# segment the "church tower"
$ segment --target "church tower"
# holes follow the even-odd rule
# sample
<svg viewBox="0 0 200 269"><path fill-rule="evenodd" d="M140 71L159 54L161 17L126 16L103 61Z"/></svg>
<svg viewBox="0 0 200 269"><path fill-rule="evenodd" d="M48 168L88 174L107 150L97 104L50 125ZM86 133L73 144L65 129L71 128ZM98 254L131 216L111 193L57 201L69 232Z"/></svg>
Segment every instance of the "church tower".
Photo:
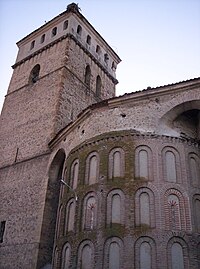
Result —
<svg viewBox="0 0 200 269"><path fill-rule="evenodd" d="M48 173L49 158L51 151L48 145L49 141L67 125L77 118L78 114L88 106L92 104L115 96L116 74L116 68L120 60L118 56L81 13L77 5L73 3L68 6L67 10L28 35L17 43L19 50L16 61L13 66L14 70L5 100L1 116L0 137L1 146L0 163L1 199L0 222L1 226L0 259L0 268L19 268L24 269L49 268L52 261L52 255L60 186L60 181L49 182L50 175ZM55 160L55 169L50 169L51 173L57 173L57 177L62 177L62 167L58 167ZM58 157L60 163L64 162L62 151Z"/></svg>

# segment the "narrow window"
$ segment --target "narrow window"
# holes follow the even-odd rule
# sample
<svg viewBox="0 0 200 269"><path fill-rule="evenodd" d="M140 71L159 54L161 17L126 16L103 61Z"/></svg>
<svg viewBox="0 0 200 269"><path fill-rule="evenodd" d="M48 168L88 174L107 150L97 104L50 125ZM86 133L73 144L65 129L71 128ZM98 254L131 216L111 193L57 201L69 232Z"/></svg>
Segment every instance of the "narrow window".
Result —
<svg viewBox="0 0 200 269"><path fill-rule="evenodd" d="M106 64L108 64L109 58L108 54L106 52L104 55L104 60Z"/></svg>
<svg viewBox="0 0 200 269"><path fill-rule="evenodd" d="M95 226L96 222L96 218L97 208L96 201L95 197L89 197L86 202L86 206L85 219L85 229L88 230L93 230Z"/></svg>
<svg viewBox="0 0 200 269"><path fill-rule="evenodd" d="M112 63L112 70L115 71L116 71L116 65L114 61Z"/></svg>
<svg viewBox="0 0 200 269"><path fill-rule="evenodd" d="M89 161L89 181L88 179L89 185L94 184L97 182L97 158L96 156L92 156Z"/></svg>
<svg viewBox="0 0 200 269"><path fill-rule="evenodd" d="M71 184L73 189L76 189L77 188L78 180L79 165L78 160L75 160L72 165L71 168L71 182L72 182Z"/></svg>
<svg viewBox="0 0 200 269"><path fill-rule="evenodd" d="M168 196L168 200L169 214L169 222L172 230L173 229L181 229L181 220L180 209L180 205L179 200L177 196L173 194L172 194Z"/></svg>
<svg viewBox="0 0 200 269"><path fill-rule="evenodd" d="M34 48L35 44L35 40L34 39L31 43L30 50L32 50Z"/></svg>
<svg viewBox="0 0 200 269"><path fill-rule="evenodd" d="M198 170L198 168L196 159L192 157L191 156L189 160L190 170L192 183L194 186L198 186L198 182L199 178L198 173L199 175Z"/></svg>
<svg viewBox="0 0 200 269"><path fill-rule="evenodd" d="M66 30L68 27L68 20L66 20L65 22L64 20L63 26L63 30Z"/></svg>
<svg viewBox="0 0 200 269"><path fill-rule="evenodd" d="M4 242L3 241L4 234L5 230L5 227L6 221L1 221L0 226L0 243Z"/></svg>
<svg viewBox="0 0 200 269"><path fill-rule="evenodd" d="M141 178L148 179L148 154L146 150L140 150L139 153L139 177Z"/></svg>
<svg viewBox="0 0 200 269"><path fill-rule="evenodd" d="M100 54L101 50L99 45L97 45L96 48L96 53L99 54Z"/></svg>
<svg viewBox="0 0 200 269"><path fill-rule="evenodd" d="M109 269L120 269L120 248L118 243L116 242L112 242L109 247Z"/></svg>
<svg viewBox="0 0 200 269"><path fill-rule="evenodd" d="M68 233L69 231L73 231L74 229L75 212L75 201L73 200L71 201L70 201L67 207L67 229Z"/></svg>
<svg viewBox="0 0 200 269"><path fill-rule="evenodd" d="M174 153L170 151L167 151L165 154L166 167L167 181L171 182L175 182L177 181L176 172L176 161Z"/></svg>
<svg viewBox="0 0 200 269"><path fill-rule="evenodd" d="M101 88L102 82L101 81L101 77L98 75L96 79L96 96L99 97L101 96Z"/></svg>
<svg viewBox="0 0 200 269"><path fill-rule="evenodd" d="M82 32L82 28L79 24L77 28L77 34L81 36Z"/></svg>
<svg viewBox="0 0 200 269"><path fill-rule="evenodd" d="M70 263L71 249L69 245L69 244L65 245L64 244L62 255L62 269L69 269L70 267Z"/></svg>
<svg viewBox="0 0 200 269"><path fill-rule="evenodd" d="M195 222L196 226L195 224L197 231L200 231L200 201L199 199L195 199L194 202L195 212L194 212L195 214L194 218L195 216Z"/></svg>
<svg viewBox="0 0 200 269"><path fill-rule="evenodd" d="M40 43L44 43L45 39L45 34L44 34L41 36Z"/></svg>
<svg viewBox="0 0 200 269"><path fill-rule="evenodd" d="M90 246L89 245L85 245L82 250L81 260L81 264L80 268L82 269L86 269L93 268L92 257L92 250Z"/></svg>
<svg viewBox="0 0 200 269"><path fill-rule="evenodd" d="M119 194L114 194L112 197L112 201L111 216L111 222L114 223L121 223L121 198Z"/></svg>
<svg viewBox="0 0 200 269"><path fill-rule="evenodd" d="M52 30L52 37L56 35L57 33L57 27L54 27Z"/></svg>
<svg viewBox="0 0 200 269"><path fill-rule="evenodd" d="M150 225L150 202L149 195L146 193L142 193L140 196L140 224Z"/></svg>
<svg viewBox="0 0 200 269"><path fill-rule="evenodd" d="M91 74L91 70L89 65L87 65L85 71L85 83L86 83L89 88L90 86Z"/></svg>
<svg viewBox="0 0 200 269"><path fill-rule="evenodd" d="M86 41L88 45L91 45L91 36L89 35L87 35L87 40Z"/></svg>
<svg viewBox="0 0 200 269"><path fill-rule="evenodd" d="M40 65L38 64L34 66L30 74L29 81L29 82L34 83L36 83L38 81L39 77L40 69Z"/></svg>
<svg viewBox="0 0 200 269"><path fill-rule="evenodd" d="M121 175L121 167L122 169L121 164L121 153L119 151L115 151L117 152L114 152L113 157L113 177L120 177Z"/></svg>
<svg viewBox="0 0 200 269"><path fill-rule="evenodd" d="M183 252L182 246L178 243L174 243L172 246L171 251L172 265L172 269L184 269L184 265Z"/></svg>
<svg viewBox="0 0 200 269"><path fill-rule="evenodd" d="M146 242L143 242L140 247L140 269L152 269L152 253L150 244Z"/></svg>

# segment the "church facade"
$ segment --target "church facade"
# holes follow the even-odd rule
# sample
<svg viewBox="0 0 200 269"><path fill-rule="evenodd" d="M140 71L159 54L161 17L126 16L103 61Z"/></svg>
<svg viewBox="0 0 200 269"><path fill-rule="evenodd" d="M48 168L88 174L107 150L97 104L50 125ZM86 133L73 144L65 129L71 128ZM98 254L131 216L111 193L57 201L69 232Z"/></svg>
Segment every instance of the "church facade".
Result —
<svg viewBox="0 0 200 269"><path fill-rule="evenodd" d="M200 154L199 146L200 132L200 78L190 80L115 97L116 71L120 58L80 12L76 4L70 4L65 11L18 42L19 51L1 115L1 152L0 161L1 199L0 222L1 226L0 243L0 269L43 269L47 268L76 269L198 269L200 265Z"/></svg>

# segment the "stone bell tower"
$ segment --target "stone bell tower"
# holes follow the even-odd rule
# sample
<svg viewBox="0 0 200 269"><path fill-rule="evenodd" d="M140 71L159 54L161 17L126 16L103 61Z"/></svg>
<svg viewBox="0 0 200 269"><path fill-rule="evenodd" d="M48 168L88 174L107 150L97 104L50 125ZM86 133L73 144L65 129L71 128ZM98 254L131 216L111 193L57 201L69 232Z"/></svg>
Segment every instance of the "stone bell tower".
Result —
<svg viewBox="0 0 200 269"><path fill-rule="evenodd" d="M59 183L49 186L48 177L48 170L50 150L47 143L64 127L75 119L79 113L89 105L115 96L115 86L117 82L115 72L120 59L112 49L80 12L78 6L73 3L68 6L66 11L60 14L47 23L31 33L17 43L19 50L16 61L13 67L13 74L5 100L1 116L0 137L1 148L0 161L1 200L0 220L1 228L0 255L0 268L25 269L43 268L50 265L51 261L59 192Z"/></svg>

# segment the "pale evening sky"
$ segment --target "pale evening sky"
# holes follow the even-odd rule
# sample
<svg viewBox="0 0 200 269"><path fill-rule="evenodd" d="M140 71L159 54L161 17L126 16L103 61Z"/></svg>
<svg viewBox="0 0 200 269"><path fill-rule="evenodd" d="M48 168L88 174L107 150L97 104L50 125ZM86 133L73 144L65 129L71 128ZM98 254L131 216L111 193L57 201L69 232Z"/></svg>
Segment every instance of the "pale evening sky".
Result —
<svg viewBox="0 0 200 269"><path fill-rule="evenodd" d="M144 89L149 86L154 87L194 78L200 76L200 0L106 0L80 0L77 1L82 13L117 53L122 60L117 69L117 78L120 82L117 86L117 95ZM0 57L1 61L0 70L1 75L0 84L0 111L6 94L12 71L11 65L14 64L17 53L17 47L15 43L34 30L64 11L69 3L74 2L67 0L36 0L32 1L24 0L0 0Z"/></svg>

